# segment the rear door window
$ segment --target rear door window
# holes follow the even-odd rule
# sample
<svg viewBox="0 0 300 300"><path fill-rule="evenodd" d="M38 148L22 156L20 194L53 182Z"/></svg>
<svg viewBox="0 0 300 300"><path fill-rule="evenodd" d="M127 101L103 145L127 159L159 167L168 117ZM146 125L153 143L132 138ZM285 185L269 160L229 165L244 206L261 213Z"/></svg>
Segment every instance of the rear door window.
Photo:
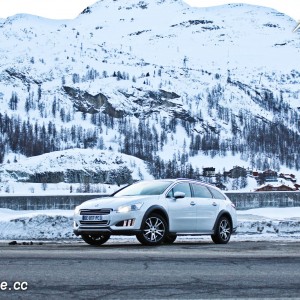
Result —
<svg viewBox="0 0 300 300"><path fill-rule="evenodd" d="M212 198L212 194L211 194L206 186L203 186L199 184L192 184L193 192L193 197L200 198Z"/></svg>
<svg viewBox="0 0 300 300"><path fill-rule="evenodd" d="M209 188L214 197L214 198L219 199L226 200L226 197L220 192L219 191L212 188Z"/></svg>

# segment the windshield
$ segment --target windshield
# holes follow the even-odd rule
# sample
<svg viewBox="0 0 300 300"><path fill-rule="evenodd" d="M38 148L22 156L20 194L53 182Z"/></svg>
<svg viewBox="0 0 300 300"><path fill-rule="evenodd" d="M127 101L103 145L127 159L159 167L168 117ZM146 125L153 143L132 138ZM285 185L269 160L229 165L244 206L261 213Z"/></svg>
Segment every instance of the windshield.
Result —
<svg viewBox="0 0 300 300"><path fill-rule="evenodd" d="M142 181L144 182L139 182L131 185L123 189L115 194L114 197L127 196L148 195L159 195L163 193L166 189L172 182L170 181Z"/></svg>

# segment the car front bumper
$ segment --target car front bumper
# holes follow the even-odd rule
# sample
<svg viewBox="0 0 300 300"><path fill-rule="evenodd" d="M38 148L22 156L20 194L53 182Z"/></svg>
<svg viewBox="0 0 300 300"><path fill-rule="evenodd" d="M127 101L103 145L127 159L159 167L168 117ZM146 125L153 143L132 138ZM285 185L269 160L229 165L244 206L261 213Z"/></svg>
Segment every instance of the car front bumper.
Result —
<svg viewBox="0 0 300 300"><path fill-rule="evenodd" d="M140 232L141 225L144 214L144 212L138 211L133 211L125 213L119 213L113 210L108 214L101 216L101 221L92 221L84 220L80 212L74 215L73 230L74 234L78 236L79 235L86 234L95 235L99 234L120 235L134 235Z"/></svg>

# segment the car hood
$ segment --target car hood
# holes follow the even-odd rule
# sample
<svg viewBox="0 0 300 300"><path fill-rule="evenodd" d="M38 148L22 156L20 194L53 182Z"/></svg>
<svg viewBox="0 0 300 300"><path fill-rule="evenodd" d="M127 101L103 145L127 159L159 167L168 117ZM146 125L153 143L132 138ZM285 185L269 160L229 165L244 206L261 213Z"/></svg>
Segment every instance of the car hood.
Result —
<svg viewBox="0 0 300 300"><path fill-rule="evenodd" d="M147 196L149 195L145 196L139 195L141 196L133 196L113 197L109 197L97 198L89 200L83 203L78 207L81 209L98 209L107 208L116 210L119 206L125 205L138 202L142 202L153 199L158 199L159 196L152 196L154 195Z"/></svg>

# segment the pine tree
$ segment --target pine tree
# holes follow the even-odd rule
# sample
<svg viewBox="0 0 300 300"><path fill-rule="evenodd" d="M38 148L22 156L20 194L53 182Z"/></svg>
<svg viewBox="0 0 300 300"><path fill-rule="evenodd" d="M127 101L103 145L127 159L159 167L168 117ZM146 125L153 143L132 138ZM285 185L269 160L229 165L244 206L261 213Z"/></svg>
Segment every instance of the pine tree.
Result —
<svg viewBox="0 0 300 300"><path fill-rule="evenodd" d="M18 97L16 92L12 92L12 95L9 101L9 108L12 110L17 110L18 101L19 101Z"/></svg>

